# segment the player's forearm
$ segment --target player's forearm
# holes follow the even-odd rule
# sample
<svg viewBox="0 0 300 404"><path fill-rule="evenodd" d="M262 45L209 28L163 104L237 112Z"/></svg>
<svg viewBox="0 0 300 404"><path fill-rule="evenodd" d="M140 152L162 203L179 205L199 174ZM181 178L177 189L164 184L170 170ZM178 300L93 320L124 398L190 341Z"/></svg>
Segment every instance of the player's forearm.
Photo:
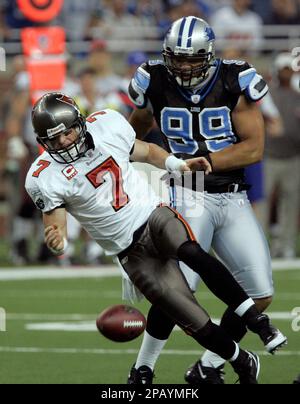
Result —
<svg viewBox="0 0 300 404"><path fill-rule="evenodd" d="M149 143L149 151L147 156L145 160L146 163L151 164L159 168L166 169L165 164L166 160L169 156L169 153L168 153L163 149L155 144Z"/></svg>
<svg viewBox="0 0 300 404"><path fill-rule="evenodd" d="M59 208L47 213L43 213L44 233L44 240L49 250L55 255L63 255L67 249L68 245L67 238L67 233L66 212L64 208Z"/></svg>
<svg viewBox="0 0 300 404"><path fill-rule="evenodd" d="M210 157L212 162L213 170L214 172L223 171L228 171L246 167L247 166L258 162L262 160L263 156L263 147L256 144L252 140L248 142L244 141L242 142L215 153L210 153Z"/></svg>

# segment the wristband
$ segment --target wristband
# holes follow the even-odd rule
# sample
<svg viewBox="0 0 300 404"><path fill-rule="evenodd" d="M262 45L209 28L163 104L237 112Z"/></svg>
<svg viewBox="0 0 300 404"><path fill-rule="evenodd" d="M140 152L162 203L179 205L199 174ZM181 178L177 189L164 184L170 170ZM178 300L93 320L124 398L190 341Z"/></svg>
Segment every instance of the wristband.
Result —
<svg viewBox="0 0 300 404"><path fill-rule="evenodd" d="M68 247L68 242L66 238L64 236L63 241L64 245L62 249L60 250L58 250L48 246L48 248L54 255L58 256L63 255L66 251Z"/></svg>
<svg viewBox="0 0 300 404"><path fill-rule="evenodd" d="M165 166L168 172L172 173L177 171L181 172L181 168L183 164L186 164L184 160L176 158L174 155L170 155L166 158L165 162Z"/></svg>

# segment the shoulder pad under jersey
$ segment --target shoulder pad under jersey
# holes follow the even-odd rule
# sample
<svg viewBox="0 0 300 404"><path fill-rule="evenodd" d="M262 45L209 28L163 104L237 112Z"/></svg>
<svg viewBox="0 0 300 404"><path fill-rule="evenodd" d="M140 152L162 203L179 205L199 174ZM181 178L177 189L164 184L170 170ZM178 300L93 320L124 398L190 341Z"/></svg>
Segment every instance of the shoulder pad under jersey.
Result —
<svg viewBox="0 0 300 404"><path fill-rule="evenodd" d="M128 92L129 97L134 104L139 108L145 108L147 104L147 99L146 92L150 84L151 77L149 72L147 68L149 64L143 63L136 71L129 85Z"/></svg>
<svg viewBox="0 0 300 404"><path fill-rule="evenodd" d="M226 80L227 89L234 94L244 94L248 100L255 102L259 100L265 96L268 91L268 86L262 76L258 74L255 68L248 63L244 61L234 60L223 60L223 64L227 65Z"/></svg>
<svg viewBox="0 0 300 404"><path fill-rule="evenodd" d="M149 66L162 65L164 65L164 61L159 59L155 60L149 60L148 63Z"/></svg>
<svg viewBox="0 0 300 404"><path fill-rule="evenodd" d="M248 69L239 73L239 83L241 91L245 91L245 94L248 99L255 102L261 99L267 94L268 90L268 86L267 84L261 75L259 75L254 67Z"/></svg>

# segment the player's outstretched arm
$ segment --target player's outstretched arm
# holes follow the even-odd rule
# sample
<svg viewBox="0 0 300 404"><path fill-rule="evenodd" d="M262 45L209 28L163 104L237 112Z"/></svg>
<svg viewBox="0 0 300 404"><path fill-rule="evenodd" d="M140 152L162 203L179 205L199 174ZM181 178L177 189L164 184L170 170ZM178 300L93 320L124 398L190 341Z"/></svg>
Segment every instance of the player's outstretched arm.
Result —
<svg viewBox="0 0 300 404"><path fill-rule="evenodd" d="M260 110L256 103L250 102L243 96L241 96L237 105L232 113L232 121L236 131L241 141L221 151L210 154L214 171L224 171L242 168L255 163L262 159L264 150L264 121Z"/></svg>
<svg viewBox="0 0 300 404"><path fill-rule="evenodd" d="M58 208L43 214L44 232L44 236L45 242L47 246L53 254L58 255L63 255L67 247L67 229L66 212L64 208Z"/></svg>
<svg viewBox="0 0 300 404"><path fill-rule="evenodd" d="M182 173L186 171L203 171L207 174L212 171L210 163L204 157L200 157L187 160L181 160L170 154L160 147L154 144L141 141L137 139L134 146L134 150L131 156L131 160L138 162L143 162L151 164L159 168L166 169L170 172L175 172L177 171Z"/></svg>

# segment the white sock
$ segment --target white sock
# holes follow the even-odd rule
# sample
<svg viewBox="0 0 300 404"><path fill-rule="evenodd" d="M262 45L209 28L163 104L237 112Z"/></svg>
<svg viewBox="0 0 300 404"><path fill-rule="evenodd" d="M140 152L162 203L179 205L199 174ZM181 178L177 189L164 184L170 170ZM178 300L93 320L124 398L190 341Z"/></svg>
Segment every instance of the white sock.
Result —
<svg viewBox="0 0 300 404"><path fill-rule="evenodd" d="M218 355L215 353L208 350L206 350L201 359L201 362L203 366L208 367L217 368L220 366L224 365L226 361Z"/></svg>
<svg viewBox="0 0 300 404"><path fill-rule="evenodd" d="M238 358L240 351L239 345L236 343L235 344L235 348L236 346L235 352L232 358L230 360L229 358L229 362L233 362Z"/></svg>
<svg viewBox="0 0 300 404"><path fill-rule="evenodd" d="M254 299L249 298L240 305L235 311L236 314L240 317L241 317L248 311L250 307L254 306L255 304L253 300Z"/></svg>
<svg viewBox="0 0 300 404"><path fill-rule="evenodd" d="M137 369L142 366L147 366L153 371L157 360L161 352L167 341L168 340L160 340L153 337L145 331L142 344L138 355L135 367Z"/></svg>

